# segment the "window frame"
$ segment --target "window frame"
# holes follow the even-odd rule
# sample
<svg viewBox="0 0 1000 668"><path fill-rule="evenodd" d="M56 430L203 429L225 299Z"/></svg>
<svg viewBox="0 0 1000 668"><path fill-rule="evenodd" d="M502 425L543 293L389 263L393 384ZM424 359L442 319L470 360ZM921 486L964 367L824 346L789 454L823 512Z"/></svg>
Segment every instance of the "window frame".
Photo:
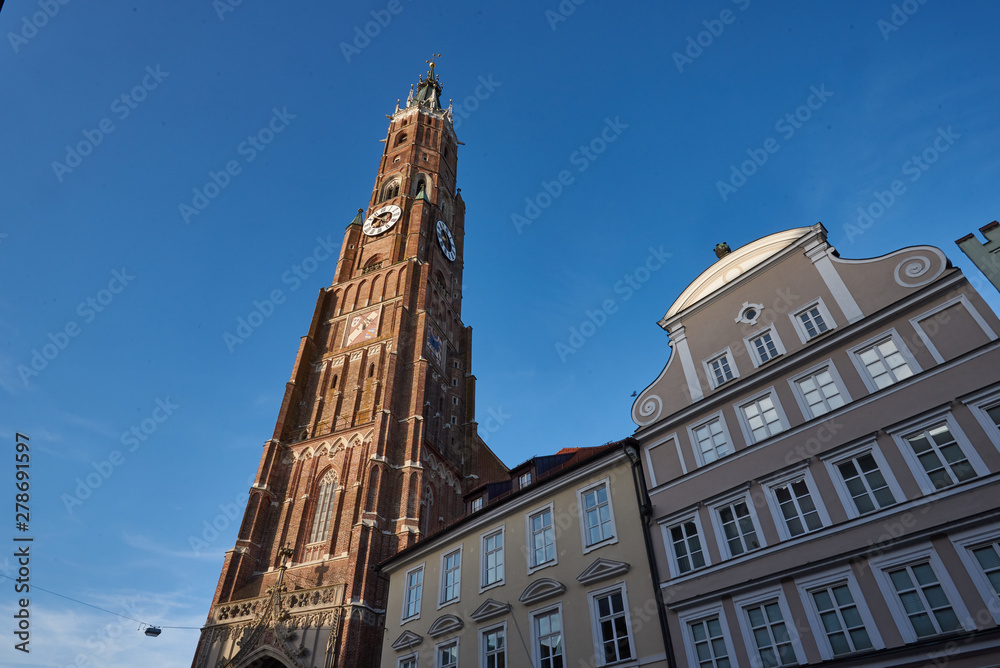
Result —
<svg viewBox="0 0 1000 668"><path fill-rule="evenodd" d="M739 596L733 597L732 601L737 613L738 622L744 641L744 645L753 668L763 668L754 638L746 608L763 604L773 599L777 600L797 662L801 665L808 663L794 619L788 607L784 592L780 584L776 584L766 588L758 590Z"/></svg>
<svg viewBox="0 0 1000 668"><path fill-rule="evenodd" d="M817 643L822 659L826 661L848 657L861 652L884 649L885 645L877 625L850 564L809 577L795 580L795 585L798 591L810 625L810 631L814 638L823 637ZM840 655L835 655L824 625L811 595L811 591L824 587L832 586L842 582L846 583L863 622L866 631L872 644L871 650L862 650Z"/></svg>
<svg viewBox="0 0 1000 668"><path fill-rule="evenodd" d="M987 412L991 408L1000 407L1000 386L995 385L991 388L977 392L970 396L961 398L960 401L969 408L993 445L1000 451L1000 426L992 421Z"/></svg>
<svg viewBox="0 0 1000 668"><path fill-rule="evenodd" d="M853 519L874 515L883 510L897 506L908 501L891 468L885 459L876 440L872 437L847 448L840 449L834 453L825 455L820 458L824 463L838 495L849 519ZM878 468L895 500L894 504L863 514L857 509L854 499L843 478L838 466L848 460L854 460L866 454L871 454L877 464Z"/></svg>
<svg viewBox="0 0 1000 668"><path fill-rule="evenodd" d="M692 668L700 668L695 641L690 624L706 621L713 618L718 618L723 633L722 637L727 651L727 657L732 665L736 665L736 655L730 628L726 617L725 606L720 602L690 610L678 615L678 622L681 628L681 632L685 653L688 659L688 665ZM712 659L714 664L716 659L713 655Z"/></svg>
<svg viewBox="0 0 1000 668"><path fill-rule="evenodd" d="M1000 625L1000 594L986 575L972 550L983 545L1000 543L1000 525L994 524L986 527L968 530L949 535L950 539L963 563L984 599L989 598L986 602L986 606L996 623ZM987 595L992 592L992 596Z"/></svg>
<svg viewBox="0 0 1000 668"><path fill-rule="evenodd" d="M434 649L434 668L444 668L440 662L440 650L445 649L450 645L455 645L456 657L459 661L455 665L456 668L461 665L460 663L460 654L459 652L461 636L456 636L435 644Z"/></svg>
<svg viewBox="0 0 1000 668"><path fill-rule="evenodd" d="M675 515L660 522L661 533L665 550L668 558L670 573L672 579L680 578L705 569L712 565L705 534L701 521L700 514L697 509L683 514ZM701 545L701 550L704 564L696 567L692 565L688 570L681 573L671 534L671 529L682 526L688 523L694 523L696 531L696 535ZM688 548L687 542L688 538L685 536L685 547ZM690 550L687 555L690 559Z"/></svg>
<svg viewBox="0 0 1000 668"><path fill-rule="evenodd" d="M635 637L630 613L631 609L628 602L626 583L623 581L600 589L588 592L588 604L592 628L592 637L594 644L594 655L597 667L630 661L637 661L638 657L635 642ZM598 598L612 595L617 591L621 593L623 605L623 613L626 624L627 636L629 641L630 657L626 659L619 658L615 661L608 662L603 650L604 639L600 634L600 618L597 603Z"/></svg>
<svg viewBox="0 0 1000 668"><path fill-rule="evenodd" d="M796 310L788 315L802 343L806 344L810 341L819 337L837 328L837 325L825 303L822 297L820 297L805 306ZM818 333L814 336L810 337L805 326L801 321L800 316L815 307L818 309L822 318L827 325L827 329L823 332Z"/></svg>
<svg viewBox="0 0 1000 668"><path fill-rule="evenodd" d="M963 600L935 549L930 544L923 547L896 552L873 559L868 560L869 565L892 617L904 640L908 644L919 640L887 571L896 568L926 561L930 564L938 581L948 598L950 604L963 629L967 631L974 631L976 627ZM938 638L947 633L925 636L926 639Z"/></svg>
<svg viewBox="0 0 1000 668"><path fill-rule="evenodd" d="M642 449L645 456L646 464L645 471L649 477L649 487L654 488L667 481L657 479L655 471L655 466L653 454L654 449L663 446L673 443L674 447L677 452L679 464L683 475L688 473L688 468L681 450L680 442L676 432L675 432L663 438L652 442L643 446Z"/></svg>
<svg viewBox="0 0 1000 668"><path fill-rule="evenodd" d="M688 437L695 460L699 468L716 462L724 458L735 454L736 450L734 442L723 412L724 411L720 410L695 423L687 427ZM710 424L715 421L719 421L722 429L722 434L727 440L727 444L730 450L726 455L720 456L717 455L716 459L710 462L705 462L704 458L704 454L701 450L696 434L697 429Z"/></svg>
<svg viewBox="0 0 1000 668"><path fill-rule="evenodd" d="M480 496L471 500L470 504L471 512L477 512L482 509L484 504L484 500L483 496Z"/></svg>
<svg viewBox="0 0 1000 668"><path fill-rule="evenodd" d="M581 531L582 553L586 554L601 547L618 543L618 535L613 502L612 487L610 483L610 475L576 490ZM586 509L584 499L586 493L602 485L606 486L611 526L611 536L588 546L588 534L586 518Z"/></svg>
<svg viewBox="0 0 1000 668"><path fill-rule="evenodd" d="M537 630L536 618L542 615L549 615L554 612L558 615L560 624L560 644L562 651L562 660L563 666L568 666L566 647L566 632L562 608L562 603L561 601L553 605L549 605L529 612L531 651L534 666L541 666L540 637Z"/></svg>
<svg viewBox="0 0 1000 668"><path fill-rule="evenodd" d="M462 571L464 556L463 552L464 544L460 544L457 548L443 553L441 556L439 584L439 592L437 609L459 602L461 598ZM457 595L451 599L445 599L446 583L446 561L448 557L458 553L458 563L456 587Z"/></svg>
<svg viewBox="0 0 1000 668"><path fill-rule="evenodd" d="M794 469L784 472L779 476L772 477L761 483L764 488L770 511L781 541L788 541L821 531L825 528L829 527L832 523L809 468L807 464L802 464ZM811 498L821 522L821 526L816 529L808 529L795 536L791 534L780 508L780 504L776 496L775 489L779 487L790 486L800 480L805 481Z"/></svg>
<svg viewBox="0 0 1000 668"><path fill-rule="evenodd" d="M923 494L928 495L937 492L952 489L962 484L966 484L989 475L990 471L983 461L978 451L962 430L952 413L949 404L894 426L886 430L892 437L903 456ZM942 422L946 423L948 427L976 475L973 480L955 482L941 489L935 487L907 438ZM949 466L949 475L953 475Z"/></svg>
<svg viewBox="0 0 1000 668"><path fill-rule="evenodd" d="M748 446L755 445L776 437L790 429L790 424L779 399L775 387L772 386L751 396L745 398L735 404L737 416L746 442ZM782 429L759 440L754 439L752 430L749 425L749 418L745 415L744 407L757 402L766 397L770 397L777 413Z"/></svg>
<svg viewBox="0 0 1000 668"><path fill-rule="evenodd" d="M531 511L525 513L525 519L526 539L525 548L527 564L527 573L530 574L542 569L553 566L558 565L558 539L556 529L555 520L554 501L543 506L538 507ZM552 533L553 558L547 561L536 564L533 564L534 551L533 544L533 534L531 524L533 518L549 511L552 521L550 526Z"/></svg>
<svg viewBox="0 0 1000 668"><path fill-rule="evenodd" d="M736 494L731 495L713 502L710 507L713 528L717 542L720 547L720 554L723 560L741 558L768 546L761 527L756 507L748 488ZM724 508L742 502L746 505L757 536L758 547L733 556L729 548L729 543L726 537L720 512ZM742 531L740 535L741 543L744 542Z"/></svg>
<svg viewBox="0 0 1000 668"><path fill-rule="evenodd" d="M426 561L421 563L405 571L403 578L403 590L401 620L400 625L402 626L408 622L420 619L424 595L424 591L426 587ZM420 589L420 595L416 603L416 612L408 616L407 611L409 604L409 593L411 589L409 581L411 573L421 572Z"/></svg>
<svg viewBox="0 0 1000 668"><path fill-rule="evenodd" d="M786 350L779 336L775 325L772 323L755 331L743 338L744 345L756 369L764 365L786 354ZM762 360L756 347L753 342L757 339L766 335L770 335L771 340L776 350L776 354L770 357L766 360Z"/></svg>
<svg viewBox="0 0 1000 668"><path fill-rule="evenodd" d="M486 664L486 646L484 640L486 635L497 630L501 630L503 634L503 649L504 659L502 668L504 668L508 665L507 656L510 647L507 641L507 621L505 620L497 624L493 624L479 629L479 660L478 664L481 668L485 668Z"/></svg>
<svg viewBox="0 0 1000 668"><path fill-rule="evenodd" d="M853 400L832 358L830 358L788 379L788 383L805 420L809 421L829 416L836 411L850 404ZM798 382L822 373L823 369L829 371L834 383L844 400L844 405L833 409L819 416L813 415L811 408Z"/></svg>
<svg viewBox="0 0 1000 668"><path fill-rule="evenodd" d="M731 383L740 377L738 366L737 368L735 357L732 352L731 347L727 347L717 352L702 360L702 365L711 388L716 389L723 385ZM712 362L726 356L733 377L720 383L716 382L716 378L711 365Z"/></svg>
<svg viewBox="0 0 1000 668"><path fill-rule="evenodd" d="M419 666L419 652L415 650L411 650L407 655L403 656L397 658L397 668L405 668L405 662L413 661L413 667L416 668Z"/></svg>
<svg viewBox="0 0 1000 668"><path fill-rule="evenodd" d="M479 593L505 584L506 574L506 551L505 524L502 524L481 534L479 543L480 547L480 566ZM490 583L486 583L487 566L486 561L487 557L486 540L497 535L501 536L501 541L500 550L502 562L502 577L495 581Z"/></svg>
<svg viewBox="0 0 1000 668"><path fill-rule="evenodd" d="M923 370L895 328L890 328L848 349L847 353L870 394L893 386L906 381L920 374ZM866 366L860 357L861 352L878 345L887 339L892 339L898 350L912 371L912 375L901 380L895 380L885 388L878 388Z"/></svg>

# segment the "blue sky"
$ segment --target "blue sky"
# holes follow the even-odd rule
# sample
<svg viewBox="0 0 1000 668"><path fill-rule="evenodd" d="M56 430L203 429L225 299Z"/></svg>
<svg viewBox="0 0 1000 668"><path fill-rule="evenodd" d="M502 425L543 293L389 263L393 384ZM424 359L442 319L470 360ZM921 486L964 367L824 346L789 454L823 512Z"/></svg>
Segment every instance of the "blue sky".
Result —
<svg viewBox="0 0 1000 668"><path fill-rule="evenodd" d="M564 447L594 445L631 434L630 395L653 381L667 359L667 338L655 323L687 284L713 262L716 242L736 247L776 231L822 222L844 258L874 257L908 245L935 244L969 275L995 309L1000 299L952 242L998 217L1000 70L994 41L1000 6L988 1L769 3L753 0L674 3L368 1L348 4L183 1L163 3L7 0L0 14L1 155L0 281L0 438L12 454L16 432L31 436L32 583L153 624L198 627L203 623L265 439L270 436L300 338L308 327L318 290L331 282L335 261L303 262L341 244L343 229L369 198L391 110L437 51L444 94L460 111L459 183L467 204L464 321L474 328L474 362L482 436L509 465ZM187 666L197 638L195 630L168 629L152 640L128 621L34 590L30 655L12 649L13 584L7 580L0 603L4 625L0 664L19 666ZM277 290L282 300L244 342L227 346L222 337ZM223 184L194 216L181 211L211 179ZM7 456L0 493L13 497L14 457ZM244 141L268 127L282 128L257 148ZM10 557L2 557L0 572L15 574Z"/></svg>

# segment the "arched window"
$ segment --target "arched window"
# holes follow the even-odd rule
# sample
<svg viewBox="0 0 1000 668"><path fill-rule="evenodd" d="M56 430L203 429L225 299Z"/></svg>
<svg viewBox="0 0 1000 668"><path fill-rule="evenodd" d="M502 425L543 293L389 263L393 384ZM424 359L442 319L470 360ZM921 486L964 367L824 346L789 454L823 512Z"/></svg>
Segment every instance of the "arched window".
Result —
<svg viewBox="0 0 1000 668"><path fill-rule="evenodd" d="M333 507L333 494L336 483L336 477L333 471L328 471L321 481L319 487L312 528L309 543L321 542L327 539Z"/></svg>
<svg viewBox="0 0 1000 668"><path fill-rule="evenodd" d="M394 179L383 186L380 201L384 201L398 196L400 191L400 184L398 179Z"/></svg>
<svg viewBox="0 0 1000 668"><path fill-rule="evenodd" d="M397 138L395 144L397 146L401 145L403 143L407 140L407 133L403 132L399 134L398 133Z"/></svg>
<svg viewBox="0 0 1000 668"><path fill-rule="evenodd" d="M370 366L368 375L369 377L373 377L375 372L375 365L373 362Z"/></svg>

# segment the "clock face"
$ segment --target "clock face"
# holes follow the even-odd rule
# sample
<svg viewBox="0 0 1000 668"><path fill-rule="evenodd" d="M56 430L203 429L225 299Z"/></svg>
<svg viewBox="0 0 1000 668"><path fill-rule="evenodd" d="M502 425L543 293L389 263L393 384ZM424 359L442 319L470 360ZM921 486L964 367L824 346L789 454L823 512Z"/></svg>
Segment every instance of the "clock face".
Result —
<svg viewBox="0 0 1000 668"><path fill-rule="evenodd" d="M386 205L373 212L365 221L363 227L363 232L369 236L375 236L380 234L391 228L399 219L401 215L401 208L395 205Z"/></svg>
<svg viewBox="0 0 1000 668"><path fill-rule="evenodd" d="M444 222L439 220L436 227L437 233L437 238L440 246L443 252L449 261L454 261L456 256L456 248L453 237L448 227Z"/></svg>

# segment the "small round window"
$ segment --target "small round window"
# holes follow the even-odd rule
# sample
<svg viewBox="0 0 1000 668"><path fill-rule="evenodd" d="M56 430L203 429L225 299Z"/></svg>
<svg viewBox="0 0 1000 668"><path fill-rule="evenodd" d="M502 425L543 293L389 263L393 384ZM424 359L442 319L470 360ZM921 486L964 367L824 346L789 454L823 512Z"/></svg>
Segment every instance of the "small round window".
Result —
<svg viewBox="0 0 1000 668"><path fill-rule="evenodd" d="M738 315L735 319L737 323L743 323L751 325L755 324L760 317L763 308L763 304L744 302L740 310Z"/></svg>

